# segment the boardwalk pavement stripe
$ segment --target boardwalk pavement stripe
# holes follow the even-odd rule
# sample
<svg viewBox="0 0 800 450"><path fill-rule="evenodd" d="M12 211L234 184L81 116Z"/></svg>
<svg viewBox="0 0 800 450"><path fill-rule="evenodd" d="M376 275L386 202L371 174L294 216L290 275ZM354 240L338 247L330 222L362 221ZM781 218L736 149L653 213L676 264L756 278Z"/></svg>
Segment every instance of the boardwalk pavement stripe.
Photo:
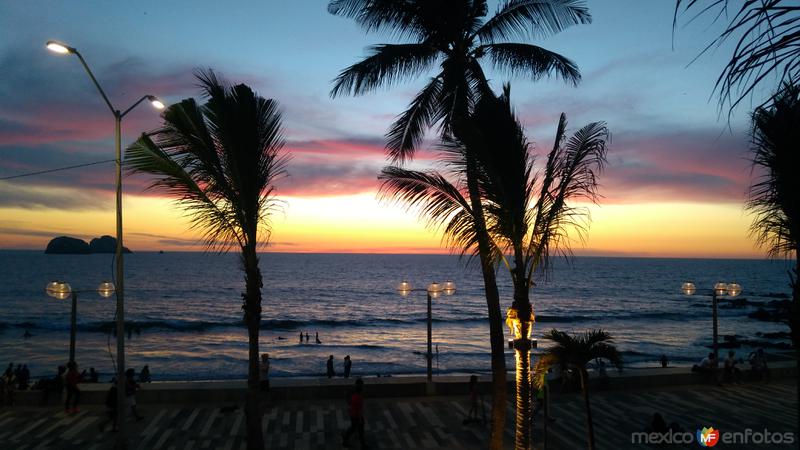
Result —
<svg viewBox="0 0 800 450"><path fill-rule="evenodd" d="M218 411L219 410L215 408L210 415L205 425L200 433L200 436L204 436L208 435L208 433L213 423L216 418Z"/></svg>
<svg viewBox="0 0 800 450"><path fill-rule="evenodd" d="M10 438L11 441L18 441L19 438L34 429L47 420L47 418L43 418L39 420L38 420L22 430L18 433Z"/></svg>
<svg viewBox="0 0 800 450"><path fill-rule="evenodd" d="M158 449L162 447L166 442L172 431L172 429L167 429L161 436L158 441L157 441L153 447L154 449Z"/></svg>
<svg viewBox="0 0 800 450"><path fill-rule="evenodd" d="M229 434L230 436L234 436L237 434L242 422L244 417L244 413L238 413Z"/></svg>
<svg viewBox="0 0 800 450"><path fill-rule="evenodd" d="M181 431L187 431L191 426L193 422L196 418L200 411L200 409L199 408L195 408L191 414L187 419L186 421L181 429Z"/></svg>

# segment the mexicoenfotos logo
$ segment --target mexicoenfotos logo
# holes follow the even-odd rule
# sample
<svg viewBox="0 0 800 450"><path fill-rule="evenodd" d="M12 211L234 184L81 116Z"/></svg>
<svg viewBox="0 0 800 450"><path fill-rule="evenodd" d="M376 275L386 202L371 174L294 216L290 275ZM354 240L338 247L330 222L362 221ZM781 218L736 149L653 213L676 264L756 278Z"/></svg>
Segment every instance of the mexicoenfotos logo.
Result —
<svg viewBox="0 0 800 450"><path fill-rule="evenodd" d="M697 438L697 442L703 447L714 447L718 443L720 438L720 434L719 430L712 427L706 427L697 430L696 434Z"/></svg>

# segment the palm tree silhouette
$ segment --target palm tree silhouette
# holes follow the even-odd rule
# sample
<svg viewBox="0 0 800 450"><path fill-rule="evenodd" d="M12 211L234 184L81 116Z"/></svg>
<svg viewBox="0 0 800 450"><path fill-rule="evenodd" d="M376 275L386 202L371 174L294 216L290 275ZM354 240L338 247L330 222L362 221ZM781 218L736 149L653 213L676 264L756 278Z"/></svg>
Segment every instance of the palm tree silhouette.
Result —
<svg viewBox="0 0 800 450"><path fill-rule="evenodd" d="M604 162L608 132L603 122L593 123L584 127L568 140L564 139L566 120L562 114L556 142L542 173L535 173L532 152L510 105L510 88L506 87L501 97L483 96L472 114L455 134L461 139L447 138L443 139L441 162L448 169L444 175L434 171L414 171L395 166L386 167L381 173L383 195L416 209L429 225L443 230L447 244L464 254L477 254L481 252L480 234L483 226L488 236L491 269L502 263L511 271L514 288L514 309L531 311L529 292L534 276L547 268L551 252L567 251L566 230L580 228L586 212L569 205L567 201L582 197L591 200L596 200L596 175ZM518 350L517 386L516 448L530 448L530 352ZM479 210L469 198L473 190L480 193L477 203ZM473 188L467 186L471 181L477 185Z"/></svg>
<svg viewBox="0 0 800 450"><path fill-rule="evenodd" d="M592 361L599 359L607 360L618 369L622 369L622 357L612 343L612 338L610 334L602 330L593 330L573 336L554 329L543 335L544 339L553 341L555 345L549 348L541 357L536 366L535 379L542 389L543 380L549 368L555 366L559 368L562 374L566 374L570 370L578 370L586 408L587 440L588 450L595 450L595 445L590 403L587 365Z"/></svg>
<svg viewBox="0 0 800 450"><path fill-rule="evenodd" d="M792 340L795 350L797 363L800 368L800 284L797 279L800 272L800 178L797 174L797 169L800 165L800 153L797 148L800 137L800 86L785 83L776 96L772 106L757 108L752 115L752 136L753 166L754 172L761 173L760 179L750 186L749 197L746 207L755 216L750 230L759 243L773 257L794 255L795 261L794 274L789 273L793 296L789 319ZM798 406L800 414L800 379L798 379ZM798 429L800 429L800 416L798 416Z"/></svg>
<svg viewBox="0 0 800 450"><path fill-rule="evenodd" d="M245 290L242 294L244 317L248 332L249 344L248 388L245 410L249 449L264 449L259 400L259 328L261 319L262 279L259 267L258 246L268 241L270 234L269 215L279 204L275 197L274 182L284 174L286 158L282 151L283 143L281 117L276 100L259 97L251 88L243 84L231 86L217 78L213 71L200 71L196 75L207 101L199 106L194 99L186 99L169 107L163 114L164 126L152 132L144 134L126 150L126 164L131 173L145 173L157 176L149 187L176 197L176 202L187 211L193 228L203 231L203 239L209 250L226 251L238 247L241 253L241 262L245 277Z"/></svg>
<svg viewBox="0 0 800 450"><path fill-rule="evenodd" d="M382 44L371 47L369 56L342 71L335 80L330 94L334 97L345 94L360 95L405 79L417 77L430 70L438 63L440 70L413 99L408 109L399 115L387 134L387 151L393 163L401 163L412 157L428 129L438 123L442 136L452 135L457 121L467 116L483 94L492 95L480 60L488 57L495 67L512 75L526 75L534 79L555 75L575 84L581 76L575 64L567 58L538 46L510 41L515 38L542 37L557 33L572 25L592 21L588 11L580 0L506 0L494 16L487 19L488 7L486 0L333 0L327 5L330 13L354 19L366 31L386 31L402 39L409 38L415 42L396 44ZM493 381L492 434L491 447L497 449L502 447L505 414L506 382L502 320L495 277L490 261L491 246L483 219L473 170L467 170L468 197L475 211L475 246L481 262L490 326Z"/></svg>

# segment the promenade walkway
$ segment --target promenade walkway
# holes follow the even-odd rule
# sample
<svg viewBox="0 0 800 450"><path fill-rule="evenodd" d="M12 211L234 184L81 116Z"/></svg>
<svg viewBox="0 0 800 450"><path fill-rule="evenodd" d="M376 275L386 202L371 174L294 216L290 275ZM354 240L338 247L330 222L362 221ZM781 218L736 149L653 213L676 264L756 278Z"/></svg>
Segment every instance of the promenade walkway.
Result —
<svg viewBox="0 0 800 450"><path fill-rule="evenodd" d="M723 431L744 431L747 427L757 431L789 432L796 425L796 400L794 380L782 380L767 384L727 385L723 387L697 385L597 392L592 398L597 445L600 449L651 448L700 448L696 442L686 445L647 446L631 444L631 433L645 430L654 411L660 411L668 422L675 421L691 433L704 426L712 426ZM485 449L488 436L487 428L480 425L464 426L462 420L466 413L466 399L460 395L382 399L367 399L367 436L371 449ZM140 405L145 421L130 424L130 449L245 449L244 415L240 407L232 410L224 405ZM106 449L113 445L114 433L98 431L105 412L100 407L91 406L69 416L57 408L18 407L0 409L0 449ZM262 425L268 449L340 449L340 434L349 424L344 399L276 401L265 414ZM583 398L578 394L566 394L555 397L551 410L557 420L549 425L548 448L569 450L585 448ZM751 445L724 445L719 448L764 449L797 448L797 445ZM509 409L506 441L510 449L513 444L513 410ZM538 415L535 433L536 447L542 448L542 416Z"/></svg>

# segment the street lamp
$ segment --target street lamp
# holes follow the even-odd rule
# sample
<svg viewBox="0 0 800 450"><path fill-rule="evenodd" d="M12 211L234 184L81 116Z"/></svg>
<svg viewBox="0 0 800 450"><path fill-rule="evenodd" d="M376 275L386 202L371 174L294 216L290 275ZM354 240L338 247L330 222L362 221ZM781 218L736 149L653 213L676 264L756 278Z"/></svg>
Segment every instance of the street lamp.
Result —
<svg viewBox="0 0 800 450"><path fill-rule="evenodd" d="M46 293L51 297L61 300L71 297L72 301L71 309L70 328L70 340L69 361L74 363L75 359L76 326L77 316L77 303L78 293L92 292L86 290L80 291L76 290L72 290L71 286L67 283L62 281L52 281L46 285ZM113 283L104 280L98 287L96 291L101 297L107 298L111 296L115 291Z"/></svg>
<svg viewBox="0 0 800 450"><path fill-rule="evenodd" d="M432 361L433 357L432 348L432 299L437 298L444 294L449 296L455 294L456 286L453 281L447 281L442 284L433 281L426 289L413 289L411 284L407 281L403 281L397 286L397 291L401 296L406 297L412 292L420 292L425 291L427 295L427 381L432 382Z"/></svg>
<svg viewBox="0 0 800 450"><path fill-rule="evenodd" d="M712 302L713 342L713 349L715 360L719 362L718 347L718 298L727 295L730 297L737 297L742 291L742 286L734 282L732 283L717 282L711 290ZM697 290L693 282L684 282L681 287L681 290L684 295L693 295Z"/></svg>
<svg viewBox="0 0 800 450"><path fill-rule="evenodd" d="M46 43L46 49L59 54L73 54L77 57L113 115L115 120L116 168L116 274L115 280L117 284L116 293L117 363L117 421L118 427L117 446L126 447L125 420L125 388L124 321L124 282L123 259L122 206L121 143L121 119L143 101L148 100L155 109L163 109L166 105L154 95L145 95L128 108L122 112L113 106L84 59L77 49L60 42L51 40Z"/></svg>

